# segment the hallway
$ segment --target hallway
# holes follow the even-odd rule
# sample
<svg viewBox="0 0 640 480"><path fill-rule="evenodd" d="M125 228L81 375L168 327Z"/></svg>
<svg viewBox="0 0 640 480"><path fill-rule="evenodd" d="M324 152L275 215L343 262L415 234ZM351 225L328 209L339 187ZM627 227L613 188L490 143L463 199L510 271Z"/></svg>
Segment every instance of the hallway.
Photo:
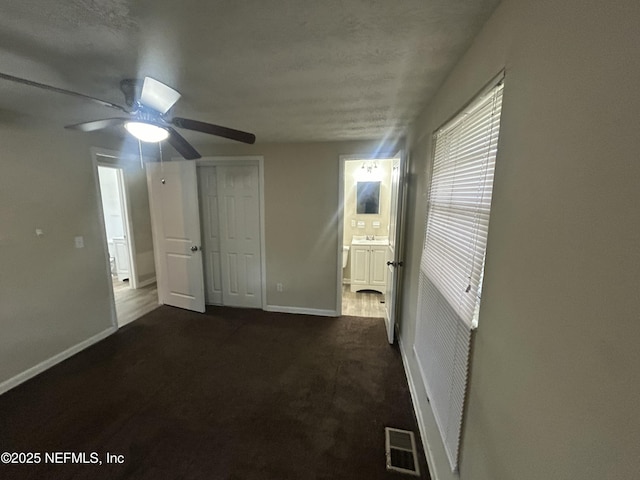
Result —
<svg viewBox="0 0 640 480"><path fill-rule="evenodd" d="M118 326L121 327L139 318L149 312L155 309L159 306L158 302L157 285L155 282L147 286L136 289L131 288L128 281L119 281L116 276L112 277L118 322Z"/></svg>

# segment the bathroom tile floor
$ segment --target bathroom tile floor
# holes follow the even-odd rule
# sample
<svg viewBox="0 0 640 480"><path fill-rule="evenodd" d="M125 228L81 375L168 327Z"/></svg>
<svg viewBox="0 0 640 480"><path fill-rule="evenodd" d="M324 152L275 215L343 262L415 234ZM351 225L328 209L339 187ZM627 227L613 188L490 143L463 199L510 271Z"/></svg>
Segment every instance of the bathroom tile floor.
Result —
<svg viewBox="0 0 640 480"><path fill-rule="evenodd" d="M379 318L384 318L385 312L384 295L378 292L370 291L350 292L350 285L343 285L342 290L342 316L353 316Z"/></svg>

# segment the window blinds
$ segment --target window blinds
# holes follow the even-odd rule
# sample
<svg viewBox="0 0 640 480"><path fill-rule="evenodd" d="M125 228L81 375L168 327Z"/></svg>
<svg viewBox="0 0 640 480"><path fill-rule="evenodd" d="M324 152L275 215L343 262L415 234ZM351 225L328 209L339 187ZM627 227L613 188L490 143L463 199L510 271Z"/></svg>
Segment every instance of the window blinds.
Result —
<svg viewBox="0 0 640 480"><path fill-rule="evenodd" d="M478 97L461 113L436 132L432 174L428 198L425 236L420 269L420 286L416 335L414 348L433 411L453 470L457 469L460 433L466 388L472 328L477 326L499 131L503 87L501 83Z"/></svg>

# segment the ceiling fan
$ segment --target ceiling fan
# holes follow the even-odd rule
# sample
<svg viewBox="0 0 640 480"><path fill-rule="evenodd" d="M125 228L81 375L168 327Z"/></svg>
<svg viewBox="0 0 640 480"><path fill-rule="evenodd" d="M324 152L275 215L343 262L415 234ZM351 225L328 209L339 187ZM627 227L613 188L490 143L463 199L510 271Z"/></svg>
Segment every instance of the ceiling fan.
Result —
<svg viewBox="0 0 640 480"><path fill-rule="evenodd" d="M116 117L84 122L66 126L65 128L88 132L121 126L142 142L160 142L166 140L187 160L197 159L202 157L189 142L172 127L176 127L226 138L248 144L255 144L255 135L250 133L204 122L178 117L168 117L167 113L182 95L178 91L151 77L145 77L143 81L127 79L121 81L120 86L129 109L122 106L87 95L10 75L0 72L0 78L10 81L81 98L126 113L127 117Z"/></svg>

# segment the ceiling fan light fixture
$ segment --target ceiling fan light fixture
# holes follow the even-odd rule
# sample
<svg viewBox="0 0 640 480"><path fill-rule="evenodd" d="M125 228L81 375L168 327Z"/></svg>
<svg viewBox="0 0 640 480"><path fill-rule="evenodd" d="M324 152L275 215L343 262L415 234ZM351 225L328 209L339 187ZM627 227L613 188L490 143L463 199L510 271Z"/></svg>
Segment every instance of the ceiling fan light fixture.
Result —
<svg viewBox="0 0 640 480"><path fill-rule="evenodd" d="M131 122L126 122L124 126L128 132L141 141L151 143L157 143L167 139L169 137L169 133L166 129L150 123L135 121L129 121Z"/></svg>

